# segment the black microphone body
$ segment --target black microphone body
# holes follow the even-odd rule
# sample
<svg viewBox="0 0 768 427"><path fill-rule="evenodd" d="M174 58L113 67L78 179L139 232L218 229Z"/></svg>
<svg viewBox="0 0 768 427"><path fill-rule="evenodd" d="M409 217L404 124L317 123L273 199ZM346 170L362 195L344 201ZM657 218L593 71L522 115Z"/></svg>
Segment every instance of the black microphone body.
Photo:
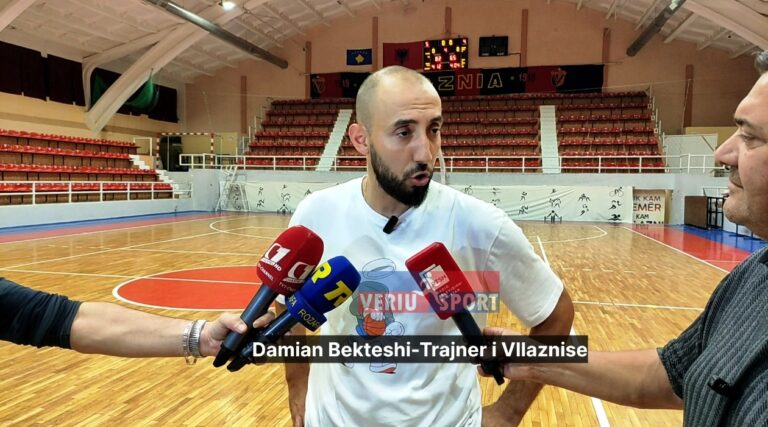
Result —
<svg viewBox="0 0 768 427"><path fill-rule="evenodd" d="M488 340L484 336L478 325L470 313L465 309L451 316L460 331L462 335L470 346L482 347L488 344ZM498 385L502 385L505 381L498 361L490 361L480 359L480 364L484 372L493 375Z"/></svg>
<svg viewBox="0 0 768 427"><path fill-rule="evenodd" d="M267 286L261 286L249 304L240 316L247 326L252 325L255 320L267 313L270 306L275 300L279 294ZM223 342L220 350L212 364L216 367L223 366L238 349L245 338L246 334L229 333Z"/></svg>
<svg viewBox="0 0 768 427"><path fill-rule="evenodd" d="M248 342L240 351L239 355L233 359L227 367L230 372L235 372L239 370L247 364L257 362L253 355L253 348L256 343L267 344L274 344L284 335L299 322L286 311L279 316L265 328L255 329L248 335Z"/></svg>
<svg viewBox="0 0 768 427"><path fill-rule="evenodd" d="M391 216L386 224L383 229L383 233L389 234L394 230L398 223L399 219L397 216Z"/></svg>

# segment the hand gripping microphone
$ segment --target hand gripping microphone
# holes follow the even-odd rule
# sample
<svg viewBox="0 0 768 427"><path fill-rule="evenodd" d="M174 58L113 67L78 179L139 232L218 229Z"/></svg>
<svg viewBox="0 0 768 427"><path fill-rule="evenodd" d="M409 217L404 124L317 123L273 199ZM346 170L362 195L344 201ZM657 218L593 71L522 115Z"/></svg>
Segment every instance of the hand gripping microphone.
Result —
<svg viewBox="0 0 768 427"><path fill-rule="evenodd" d="M408 259L405 264L412 276L419 286L432 307L441 319L452 318L469 345L481 347L488 344L481 331L471 314L467 310L467 300L474 300L475 294L467 279L445 246L439 242L435 242ZM505 382L498 361L481 361L480 364L485 372L493 375L499 386Z"/></svg>
<svg viewBox="0 0 768 427"><path fill-rule="evenodd" d="M300 323L311 331L315 331L327 320L324 314L339 306L347 300L358 287L361 277L357 270L345 256L338 256L330 259L315 270L307 283L294 294L286 298L286 310L265 328L261 332L253 341L268 344L274 343L285 334L294 326ZM253 351L253 342L249 342L242 350L238 356L228 365L227 369L234 372L246 364L254 362Z"/></svg>
<svg viewBox="0 0 768 427"><path fill-rule="evenodd" d="M279 294L287 296L291 295L301 286L320 260L324 246L320 237L310 230L302 226L293 226L282 232L267 250L257 265L257 275L262 282L261 287L240 316L249 329L243 334L232 331L228 333L213 363L216 368L225 364L233 354L237 352L244 338L252 329L252 325L255 320L264 315Z"/></svg>

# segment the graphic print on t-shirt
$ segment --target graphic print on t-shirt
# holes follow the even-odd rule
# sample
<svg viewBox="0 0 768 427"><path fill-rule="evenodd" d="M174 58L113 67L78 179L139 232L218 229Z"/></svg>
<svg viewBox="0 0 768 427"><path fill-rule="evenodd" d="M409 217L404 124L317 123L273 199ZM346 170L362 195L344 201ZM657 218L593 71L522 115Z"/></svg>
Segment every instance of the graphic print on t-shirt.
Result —
<svg viewBox="0 0 768 427"><path fill-rule="evenodd" d="M367 263L361 272L363 279L353 297L349 308L350 312L357 320L355 331L358 336L352 336L349 340L362 339L373 344L378 337L387 336L400 336L405 334L405 326L400 322L395 320L395 316L390 304L392 292L405 293L405 287L414 288L406 280L406 275L397 273L394 261L386 258L380 258ZM388 374L395 374L397 369L397 363L383 360L369 363L370 372ZM345 361L344 366L353 367L353 363Z"/></svg>

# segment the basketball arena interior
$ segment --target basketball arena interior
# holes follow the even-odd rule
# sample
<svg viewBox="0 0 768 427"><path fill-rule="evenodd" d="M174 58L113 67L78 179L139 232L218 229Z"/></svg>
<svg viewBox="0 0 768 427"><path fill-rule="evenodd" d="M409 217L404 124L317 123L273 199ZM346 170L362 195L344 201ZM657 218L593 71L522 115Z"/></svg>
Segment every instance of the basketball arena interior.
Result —
<svg viewBox="0 0 768 427"><path fill-rule="evenodd" d="M734 110L756 81L754 55L768 48L768 2L755 0L0 0L0 276L28 287L82 301L103 301L171 317L214 320L224 311L240 314L261 284L254 267L274 239L286 228L299 203L311 194L367 174L368 159L357 151L346 130L356 121L355 96L366 76L394 64L423 73L438 92L442 105L441 152L431 179L499 208L521 228L534 250L562 280L574 303L573 333L589 336L590 350L657 348L677 336L701 313L719 280L766 242L722 214L728 174L713 152L735 132ZM0 425L292 425L283 364L267 363L232 373L212 367L208 357L189 367L182 358L122 358L2 343L0 347ZM525 426L674 426L683 424L682 411L635 409L545 385L521 422ZM503 306L486 322L520 331L527 328ZM495 402L505 389L490 378L479 378L483 405Z"/></svg>

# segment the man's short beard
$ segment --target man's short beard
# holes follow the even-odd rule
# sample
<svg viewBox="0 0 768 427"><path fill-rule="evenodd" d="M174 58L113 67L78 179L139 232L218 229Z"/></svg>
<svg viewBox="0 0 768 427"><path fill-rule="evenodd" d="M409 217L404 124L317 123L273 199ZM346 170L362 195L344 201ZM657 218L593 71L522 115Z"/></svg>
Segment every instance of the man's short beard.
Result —
<svg viewBox="0 0 768 427"><path fill-rule="evenodd" d="M393 172L386 166L378 155L372 145L370 145L371 165L377 180L382 189L389 195L399 202L407 206L413 207L417 207L421 205L427 196L429 186L429 182L423 186L414 186L410 191L405 183L410 177L419 172L427 172L431 178L433 173L425 163L418 163L415 167L405 172L402 178L397 178Z"/></svg>

